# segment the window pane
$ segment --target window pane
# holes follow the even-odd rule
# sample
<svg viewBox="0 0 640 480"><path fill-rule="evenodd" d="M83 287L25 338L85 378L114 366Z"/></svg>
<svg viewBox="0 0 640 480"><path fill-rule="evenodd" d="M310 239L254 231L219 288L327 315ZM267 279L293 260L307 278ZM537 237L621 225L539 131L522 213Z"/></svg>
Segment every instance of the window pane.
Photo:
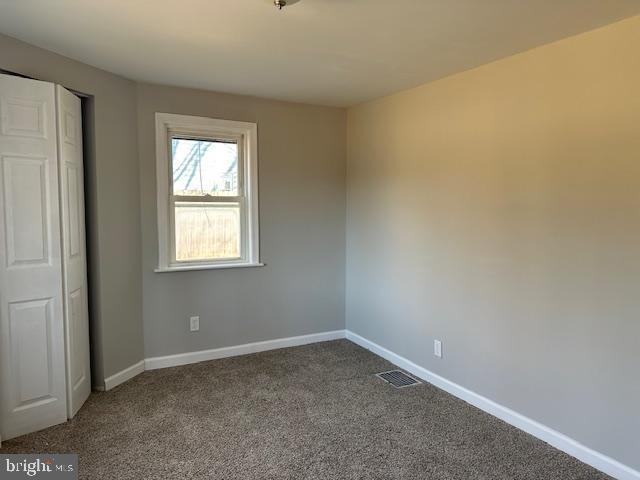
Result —
<svg viewBox="0 0 640 480"><path fill-rule="evenodd" d="M240 258L240 206L236 203L226 203L222 204L206 203L176 202L175 207L175 237L176 261L191 261L207 259Z"/></svg>
<svg viewBox="0 0 640 480"><path fill-rule="evenodd" d="M238 196L238 144L233 142L172 138L173 194L178 195L201 196L207 195L216 196Z"/></svg>

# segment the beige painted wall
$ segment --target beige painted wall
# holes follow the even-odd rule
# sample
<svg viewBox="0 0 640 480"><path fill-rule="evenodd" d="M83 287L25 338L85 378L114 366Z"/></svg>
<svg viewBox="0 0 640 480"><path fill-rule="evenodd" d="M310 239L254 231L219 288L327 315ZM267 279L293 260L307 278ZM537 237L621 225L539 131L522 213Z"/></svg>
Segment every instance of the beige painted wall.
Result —
<svg viewBox="0 0 640 480"><path fill-rule="evenodd" d="M151 357L237 345L258 341L343 329L344 321L346 110L337 108L321 107L187 89L138 84L138 116L143 255L143 288L145 355ZM258 123L258 162L260 209L260 252L266 267L165 273L153 273L157 263L157 232L154 112L176 113ZM200 332L189 332L190 315L200 315Z"/></svg>
<svg viewBox="0 0 640 480"><path fill-rule="evenodd" d="M443 376L638 469L640 461L640 187L640 17L634 18L348 110L347 280L347 328ZM433 355L433 339L443 340L444 359L437 360Z"/></svg>
<svg viewBox="0 0 640 480"><path fill-rule="evenodd" d="M125 79L0 34L0 68L43 80L57 83L92 96L90 103L91 129L94 133L89 158L85 159L87 172L88 188L87 205L91 293L92 365L93 385L101 386L105 377L112 375L143 359L142 317L140 216L135 84Z"/></svg>

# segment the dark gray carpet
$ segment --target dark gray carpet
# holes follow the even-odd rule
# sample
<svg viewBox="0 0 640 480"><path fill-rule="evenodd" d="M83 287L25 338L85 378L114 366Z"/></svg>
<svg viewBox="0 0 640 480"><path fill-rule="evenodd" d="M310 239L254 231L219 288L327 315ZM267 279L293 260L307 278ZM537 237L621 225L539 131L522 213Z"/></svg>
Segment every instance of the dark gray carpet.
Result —
<svg viewBox="0 0 640 480"><path fill-rule="evenodd" d="M167 369L147 372L107 393L93 393L78 415L68 423L3 443L2 452L79 453L81 478L100 479L274 479L520 479L543 480L602 479L609 478L573 458L428 384L397 390L373 375L392 368L391 364L348 341L341 340Z"/></svg>

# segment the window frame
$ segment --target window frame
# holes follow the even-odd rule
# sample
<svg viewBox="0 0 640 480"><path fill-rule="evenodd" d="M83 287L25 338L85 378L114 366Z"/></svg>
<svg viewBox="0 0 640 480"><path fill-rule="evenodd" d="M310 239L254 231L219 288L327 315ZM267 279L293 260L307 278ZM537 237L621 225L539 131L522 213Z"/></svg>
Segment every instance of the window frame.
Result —
<svg viewBox="0 0 640 480"><path fill-rule="evenodd" d="M255 123L164 113L155 113L156 133L156 162L158 233L158 266L154 271L161 272L262 266L259 259L258 180L257 124ZM196 201L193 196L173 196L172 150L171 143L173 138L212 140L227 140L236 141L238 146L238 196L204 196ZM240 258L202 259L177 262L175 252L175 203L181 199L201 204L209 202L217 204L230 203L240 205Z"/></svg>

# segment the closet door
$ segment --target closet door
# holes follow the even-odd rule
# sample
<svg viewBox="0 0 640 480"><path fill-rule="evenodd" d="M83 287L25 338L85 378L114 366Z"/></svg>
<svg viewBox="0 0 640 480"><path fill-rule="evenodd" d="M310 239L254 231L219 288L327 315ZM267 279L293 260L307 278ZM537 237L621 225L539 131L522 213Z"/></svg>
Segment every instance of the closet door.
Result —
<svg viewBox="0 0 640 480"><path fill-rule="evenodd" d="M55 105L54 84L4 75L0 75L0 357L0 433L3 440L63 422L67 419L66 401L61 259Z"/></svg>
<svg viewBox="0 0 640 480"><path fill-rule="evenodd" d="M83 163L81 109L81 100L62 86L56 85L58 132L58 147L60 170L60 183L62 222L63 288L65 316L65 328L67 376L67 411L70 419L74 416L90 394L91 388L89 345L88 300L86 262Z"/></svg>

